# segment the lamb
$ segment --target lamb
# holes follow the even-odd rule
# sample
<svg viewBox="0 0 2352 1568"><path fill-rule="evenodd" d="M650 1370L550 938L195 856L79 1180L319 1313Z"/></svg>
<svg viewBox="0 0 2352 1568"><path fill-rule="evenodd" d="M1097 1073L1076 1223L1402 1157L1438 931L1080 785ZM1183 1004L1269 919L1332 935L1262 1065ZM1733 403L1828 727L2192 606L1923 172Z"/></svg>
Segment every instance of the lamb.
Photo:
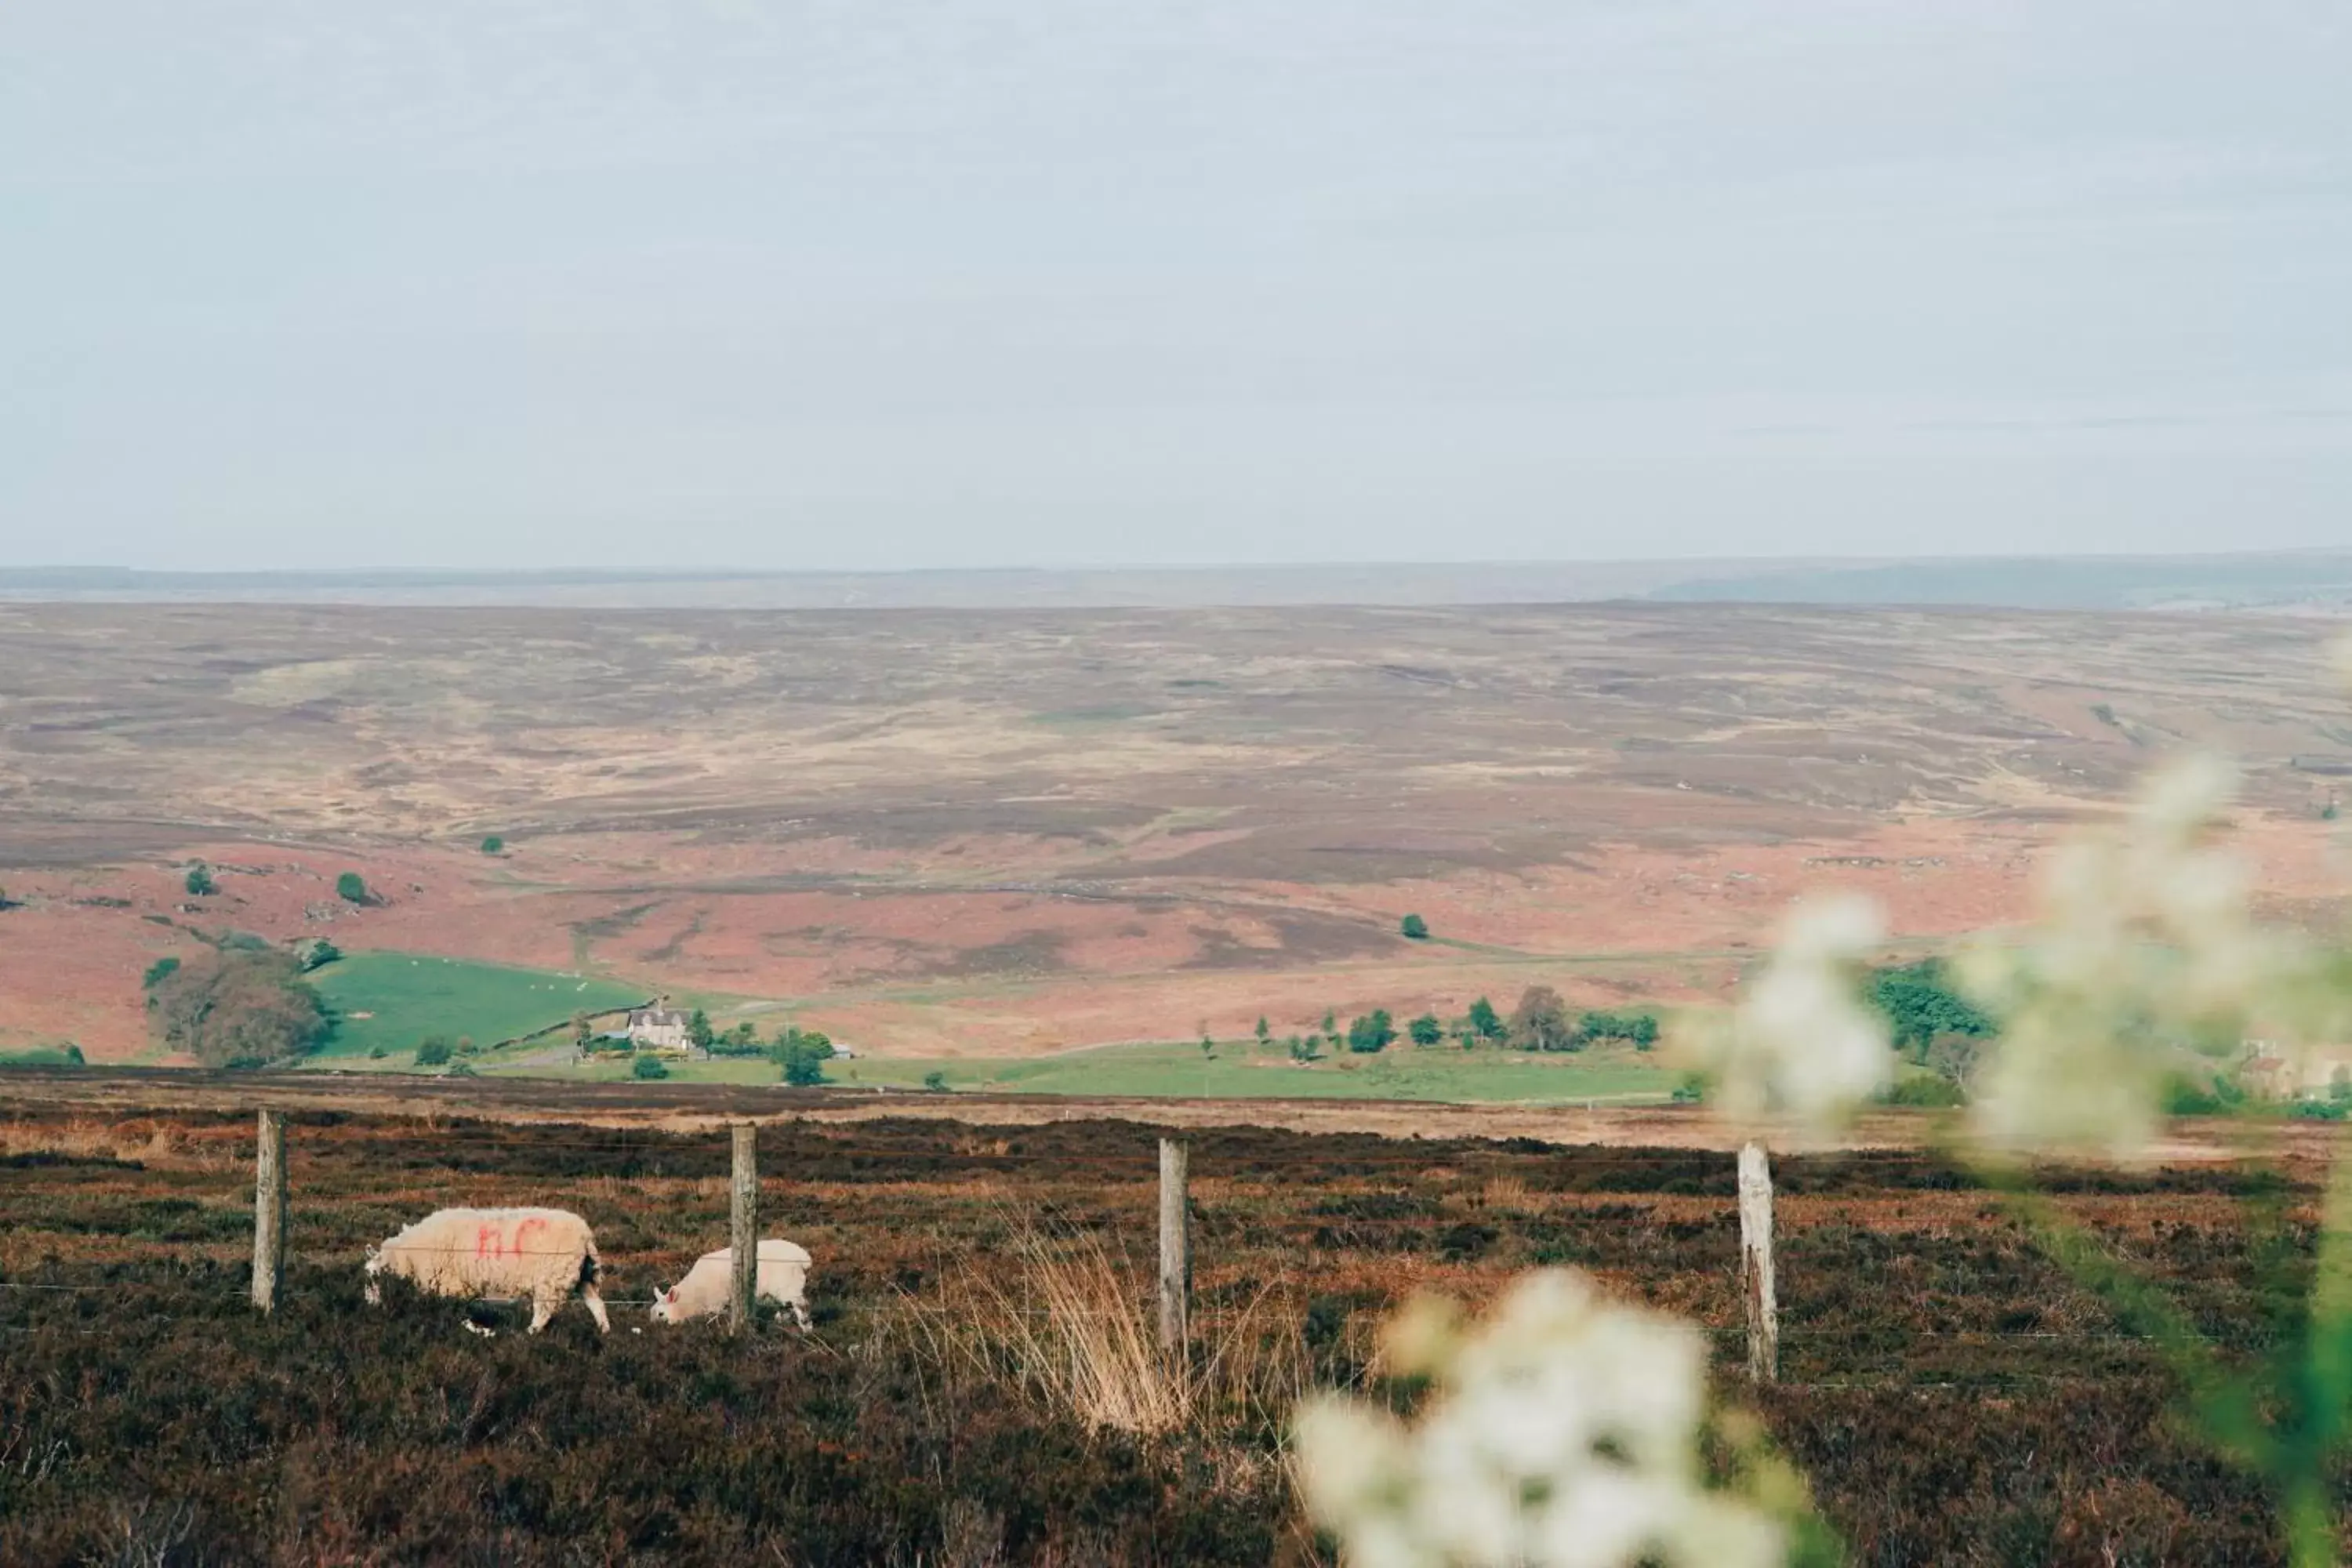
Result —
<svg viewBox="0 0 2352 1568"><path fill-rule="evenodd" d="M413 1224L368 1253L366 1299L373 1305L381 1303L379 1275L387 1272L408 1279L427 1294L462 1299L530 1297L534 1310L529 1331L538 1334L576 1288L601 1331L609 1331L609 1318L595 1286L602 1268L590 1226L575 1213L547 1208L448 1208Z"/></svg>
<svg viewBox="0 0 2352 1568"><path fill-rule="evenodd" d="M673 1323L719 1313L725 1310L732 1274L732 1247L711 1252L701 1257L677 1285L661 1292L651 1310L654 1321ZM810 1321L806 1306L805 1281L813 1258L803 1247L788 1240L772 1237L758 1244L755 1297L772 1300L789 1310L801 1328L807 1329Z"/></svg>

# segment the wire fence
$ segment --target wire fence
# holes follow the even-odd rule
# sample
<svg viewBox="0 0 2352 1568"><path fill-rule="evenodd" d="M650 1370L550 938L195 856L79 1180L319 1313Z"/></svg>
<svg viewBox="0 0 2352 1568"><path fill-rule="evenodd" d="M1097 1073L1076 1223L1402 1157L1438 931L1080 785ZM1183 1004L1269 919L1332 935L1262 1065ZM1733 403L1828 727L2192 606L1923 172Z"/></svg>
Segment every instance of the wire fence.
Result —
<svg viewBox="0 0 2352 1568"><path fill-rule="evenodd" d="M1260 1287L1311 1296L1319 1263L1370 1250L1392 1260L1408 1250L1455 1285L1468 1274L1506 1272L1494 1249L1577 1224L1637 1241L1735 1226L1731 1157L1701 1150L1312 1148L1273 1153L1211 1134L1195 1134L1183 1289L1192 1295L1191 1264L1257 1270ZM607 1181L704 1188L732 1177L725 1135L480 1125L420 1130L415 1123L343 1120L293 1129L289 1215L298 1235L280 1256L318 1270L357 1267L375 1244L351 1235L358 1220L414 1210L421 1181L432 1176L457 1199L525 1192L539 1201L608 1209L616 1200L589 1184ZM1050 1222L1074 1234L1143 1226L1161 1172L1145 1138L1131 1152L1019 1147L1049 1129L960 1133L950 1142L791 1131L762 1184L789 1215L794 1191L824 1193L817 1228L840 1249L856 1246L856 1226L838 1215L838 1191L1017 1179ZM1948 1354L1972 1347L2036 1352L2101 1348L2146 1355L2153 1342L2121 1328L1925 1329L1864 1323L1824 1328L1796 1322L1779 1328L1777 1341L1803 1360L1794 1387L1958 1387L2080 1383L2096 1374L2003 1365L1952 1378ZM1828 1201L1895 1203L1980 1196L1918 1155L1832 1157L1854 1186L1816 1194ZM121 1327L8 1322L7 1301L121 1292L131 1263L110 1260L108 1279L23 1279L24 1268L0 1268L0 1332L104 1335ZM499 1236L469 1247L405 1245L411 1255L576 1258L577 1247L516 1247ZM203 1183L173 1184L167 1198L214 1215L238 1213L238 1197L207 1205L185 1193L219 1196L229 1173L214 1168ZM691 1263L698 1244L640 1246L629 1268ZM985 1251L991 1220L967 1214L968 1236L939 1239L941 1253ZM218 1261L229 1240L220 1237L150 1246ZM1720 1313L1736 1315L1738 1285L1727 1254L1717 1258ZM1729 1350L1753 1331L1744 1323L1706 1321L1700 1330ZM98 1208L155 1201L110 1188L73 1198ZM539 1156L577 1156L589 1169L541 1170ZM145 1311L135 1321L204 1322L210 1317ZM606 1297L610 1307L649 1308L657 1296ZM817 1173L795 1171L793 1155L816 1154ZM1581 1214L1639 1202L1647 1214ZM1872 1185L1874 1167L1910 1181ZM1350 1184L1388 1184L1394 1191L1340 1190ZM7 1236L20 1219L0 1222L0 1259ZM1920 1361L1920 1376L1906 1376L1904 1361ZM1801 1300L1806 1281L1783 1270ZM215 1155L227 1138L199 1141Z"/></svg>

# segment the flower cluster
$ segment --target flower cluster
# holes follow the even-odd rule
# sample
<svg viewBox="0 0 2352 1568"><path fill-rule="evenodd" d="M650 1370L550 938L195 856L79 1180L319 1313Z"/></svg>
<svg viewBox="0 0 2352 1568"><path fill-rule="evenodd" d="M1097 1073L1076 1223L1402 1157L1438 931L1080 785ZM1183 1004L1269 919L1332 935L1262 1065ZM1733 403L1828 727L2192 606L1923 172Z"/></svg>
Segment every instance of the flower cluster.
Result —
<svg viewBox="0 0 2352 1568"><path fill-rule="evenodd" d="M1293 1432L1301 1489L1311 1517L1339 1538L1349 1568L1513 1565L1533 1568L1612 1568L1638 1563L1758 1568L1783 1561L1783 1529L1754 1506L1703 1486L1696 1445L1705 1404L1705 1350L1694 1329L1670 1317L1608 1300L1585 1275L1554 1268L1523 1276L1481 1323L1465 1330L1447 1303L1420 1302L1391 1325L1383 1351L1390 1373L1432 1380L1427 1405L1412 1426L1365 1402L1327 1394L1307 1403Z"/></svg>
<svg viewBox="0 0 2352 1568"><path fill-rule="evenodd" d="M2201 758L2158 772L2124 823L2066 846L2048 864L2041 916L2017 942L1980 944L1963 956L1960 978L2003 1021L2001 1042L1977 1081L1976 1130L2000 1145L2095 1147L2126 1157L2146 1148L2157 1128L2165 1080L2201 1051L2212 1058L2235 1054L2256 1033L2292 1046L2330 1027L2332 1006L2314 954L2295 934L2262 926L2252 917L2246 868L2213 840L2233 787L2228 769Z"/></svg>
<svg viewBox="0 0 2352 1568"><path fill-rule="evenodd" d="M1715 1081L1711 1100L1724 1115L1739 1121L1787 1117L1817 1132L1832 1127L1890 1081L1893 1065L1886 1022L1861 1002L1860 970L1885 934L1877 906L1857 895L1844 895L1801 905L1790 921L1776 952L1731 1015L1692 1019L1685 1039Z"/></svg>

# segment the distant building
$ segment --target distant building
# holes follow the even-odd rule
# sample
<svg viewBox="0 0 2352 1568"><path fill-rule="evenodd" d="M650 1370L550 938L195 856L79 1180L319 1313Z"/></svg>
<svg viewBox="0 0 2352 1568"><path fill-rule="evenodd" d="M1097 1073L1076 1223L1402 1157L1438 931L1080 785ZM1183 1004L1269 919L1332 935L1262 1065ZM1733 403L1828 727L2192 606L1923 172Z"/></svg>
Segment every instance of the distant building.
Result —
<svg viewBox="0 0 2352 1568"><path fill-rule="evenodd" d="M689 1026L690 1015L686 1011L669 1007L666 996L648 1007L632 1010L628 1015L625 1034L631 1043L641 1049L684 1051L690 1048Z"/></svg>
<svg viewBox="0 0 2352 1568"><path fill-rule="evenodd" d="M2352 1091L2352 1047L2336 1046L2318 1047L2292 1057L2270 1040L2248 1041L2247 1053L2238 1069L2239 1081L2252 1093L2265 1099L2285 1100L2337 1097Z"/></svg>

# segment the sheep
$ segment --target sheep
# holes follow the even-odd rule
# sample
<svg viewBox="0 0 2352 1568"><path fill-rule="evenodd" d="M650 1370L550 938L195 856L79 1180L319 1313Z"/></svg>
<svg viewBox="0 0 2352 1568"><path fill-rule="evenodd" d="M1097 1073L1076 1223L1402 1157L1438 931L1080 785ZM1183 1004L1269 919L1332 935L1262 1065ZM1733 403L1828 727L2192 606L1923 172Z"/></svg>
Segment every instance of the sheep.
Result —
<svg viewBox="0 0 2352 1568"><path fill-rule="evenodd" d="M677 1284L659 1293L650 1313L655 1321L674 1323L719 1313L726 1308L732 1270L732 1247L703 1255ZM803 1247L789 1240L772 1238L758 1243L755 1297L773 1300L789 1310L801 1328L809 1327L804 1286L813 1258Z"/></svg>
<svg viewBox="0 0 2352 1568"><path fill-rule="evenodd" d="M529 1332L539 1333L576 1286L599 1331L609 1332L609 1318L595 1286L602 1268L590 1226L575 1213L547 1208L448 1209L437 1211L370 1250L365 1262L367 1302L381 1304L380 1275L386 1272L409 1279L427 1294L465 1299L529 1295L534 1309Z"/></svg>

